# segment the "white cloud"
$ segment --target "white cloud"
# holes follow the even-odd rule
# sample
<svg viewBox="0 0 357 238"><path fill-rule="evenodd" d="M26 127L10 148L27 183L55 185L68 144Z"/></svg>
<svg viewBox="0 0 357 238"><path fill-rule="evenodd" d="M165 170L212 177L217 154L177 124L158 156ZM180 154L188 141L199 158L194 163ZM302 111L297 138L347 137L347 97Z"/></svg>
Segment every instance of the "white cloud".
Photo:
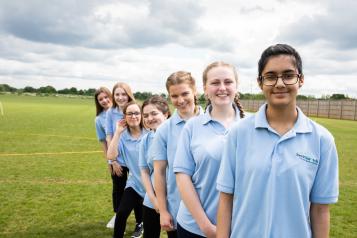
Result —
<svg viewBox="0 0 357 238"><path fill-rule="evenodd" d="M241 92L260 92L256 85L257 63L262 51L270 45L277 43L290 43L302 54L306 82L301 93L320 95L330 93L342 93L357 97L357 87L355 82L357 67L356 27L354 23L356 4L351 0L346 0L336 3L332 0L306 1L261 0L250 2L239 0L224 0L220 1L206 0L197 2L191 1L125 0L119 1L109 0L71 1L67 0L54 2L37 0L25 1L14 0L0 2L0 81L16 87L54 85L57 89L68 87L86 88L104 86L111 87L116 81L124 81L130 84L135 91L165 92L165 79L173 72L179 70L191 71L196 78L201 92L201 75L205 65L216 60L224 60L233 64L238 68Z"/></svg>

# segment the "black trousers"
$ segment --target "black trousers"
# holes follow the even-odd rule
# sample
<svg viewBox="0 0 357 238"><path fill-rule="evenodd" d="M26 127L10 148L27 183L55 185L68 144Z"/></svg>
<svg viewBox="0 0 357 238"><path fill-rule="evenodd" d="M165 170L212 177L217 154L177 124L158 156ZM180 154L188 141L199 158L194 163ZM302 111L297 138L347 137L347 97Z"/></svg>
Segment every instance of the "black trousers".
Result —
<svg viewBox="0 0 357 238"><path fill-rule="evenodd" d="M167 234L168 238L177 238L177 230L173 230L175 231L167 231Z"/></svg>
<svg viewBox="0 0 357 238"><path fill-rule="evenodd" d="M186 230L177 223L177 237L180 238L204 238L204 237L190 232Z"/></svg>
<svg viewBox="0 0 357 238"><path fill-rule="evenodd" d="M116 213L118 210L120 202L122 198L126 183L127 179L128 171L129 171L127 167L121 167L123 168L123 172L122 176L119 176L111 174L112 182L113 186L112 191L112 195L113 211Z"/></svg>
<svg viewBox="0 0 357 238"><path fill-rule="evenodd" d="M159 238L160 236L160 232L161 228L160 223L160 216L155 210L144 205L143 206L143 214L144 234L144 238Z"/></svg>
<svg viewBox="0 0 357 238"><path fill-rule="evenodd" d="M143 199L133 188L129 187L124 190L124 191L116 216L114 230L114 238L122 238L124 235L127 219L134 208L137 212L135 216L136 216L136 222L141 224L143 215L142 212L142 207Z"/></svg>

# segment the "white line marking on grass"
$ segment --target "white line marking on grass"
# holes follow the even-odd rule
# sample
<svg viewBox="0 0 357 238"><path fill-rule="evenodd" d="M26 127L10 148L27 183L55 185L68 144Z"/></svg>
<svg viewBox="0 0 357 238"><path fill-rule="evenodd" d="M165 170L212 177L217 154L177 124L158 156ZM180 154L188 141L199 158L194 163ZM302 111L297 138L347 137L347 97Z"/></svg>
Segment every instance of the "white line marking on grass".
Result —
<svg viewBox="0 0 357 238"><path fill-rule="evenodd" d="M74 154L88 154L99 153L103 153L103 151L81 151L77 152L44 152L26 153L7 153L1 154L0 152L0 157L3 156L23 156L40 155L57 155Z"/></svg>
<svg viewBox="0 0 357 238"><path fill-rule="evenodd" d="M6 131L0 131L2 133L6 133L14 135L23 135L28 136L30 135L35 136L52 137L57 137L68 138L79 139L94 140L98 141L97 140L95 137L82 137L78 136L62 135L45 134L31 133L14 133Z"/></svg>

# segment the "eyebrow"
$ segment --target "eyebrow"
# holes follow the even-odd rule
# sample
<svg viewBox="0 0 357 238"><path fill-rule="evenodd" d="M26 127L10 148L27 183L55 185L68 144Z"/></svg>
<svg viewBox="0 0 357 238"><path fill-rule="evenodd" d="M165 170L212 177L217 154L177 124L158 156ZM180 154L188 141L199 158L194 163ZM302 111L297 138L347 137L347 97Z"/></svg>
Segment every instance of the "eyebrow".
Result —
<svg viewBox="0 0 357 238"><path fill-rule="evenodd" d="M281 72L283 73L287 73L294 72L297 70L288 69L283 71ZM264 74L277 74L277 72L275 71L269 71Z"/></svg>

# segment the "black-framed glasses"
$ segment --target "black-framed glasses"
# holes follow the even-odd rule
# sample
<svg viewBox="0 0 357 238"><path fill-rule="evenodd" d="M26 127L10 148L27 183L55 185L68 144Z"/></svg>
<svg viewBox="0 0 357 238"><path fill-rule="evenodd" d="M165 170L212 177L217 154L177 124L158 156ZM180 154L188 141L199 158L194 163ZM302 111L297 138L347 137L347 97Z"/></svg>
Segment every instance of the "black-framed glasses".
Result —
<svg viewBox="0 0 357 238"><path fill-rule="evenodd" d="M140 115L142 113L138 112L129 112L125 114L126 116L131 117L136 116L136 117Z"/></svg>
<svg viewBox="0 0 357 238"><path fill-rule="evenodd" d="M260 76L261 79L263 84L267 86L275 86L279 78L281 78L284 84L287 85L293 85L297 83L301 76L301 74L291 73L284 73L280 75L274 74L268 74Z"/></svg>

